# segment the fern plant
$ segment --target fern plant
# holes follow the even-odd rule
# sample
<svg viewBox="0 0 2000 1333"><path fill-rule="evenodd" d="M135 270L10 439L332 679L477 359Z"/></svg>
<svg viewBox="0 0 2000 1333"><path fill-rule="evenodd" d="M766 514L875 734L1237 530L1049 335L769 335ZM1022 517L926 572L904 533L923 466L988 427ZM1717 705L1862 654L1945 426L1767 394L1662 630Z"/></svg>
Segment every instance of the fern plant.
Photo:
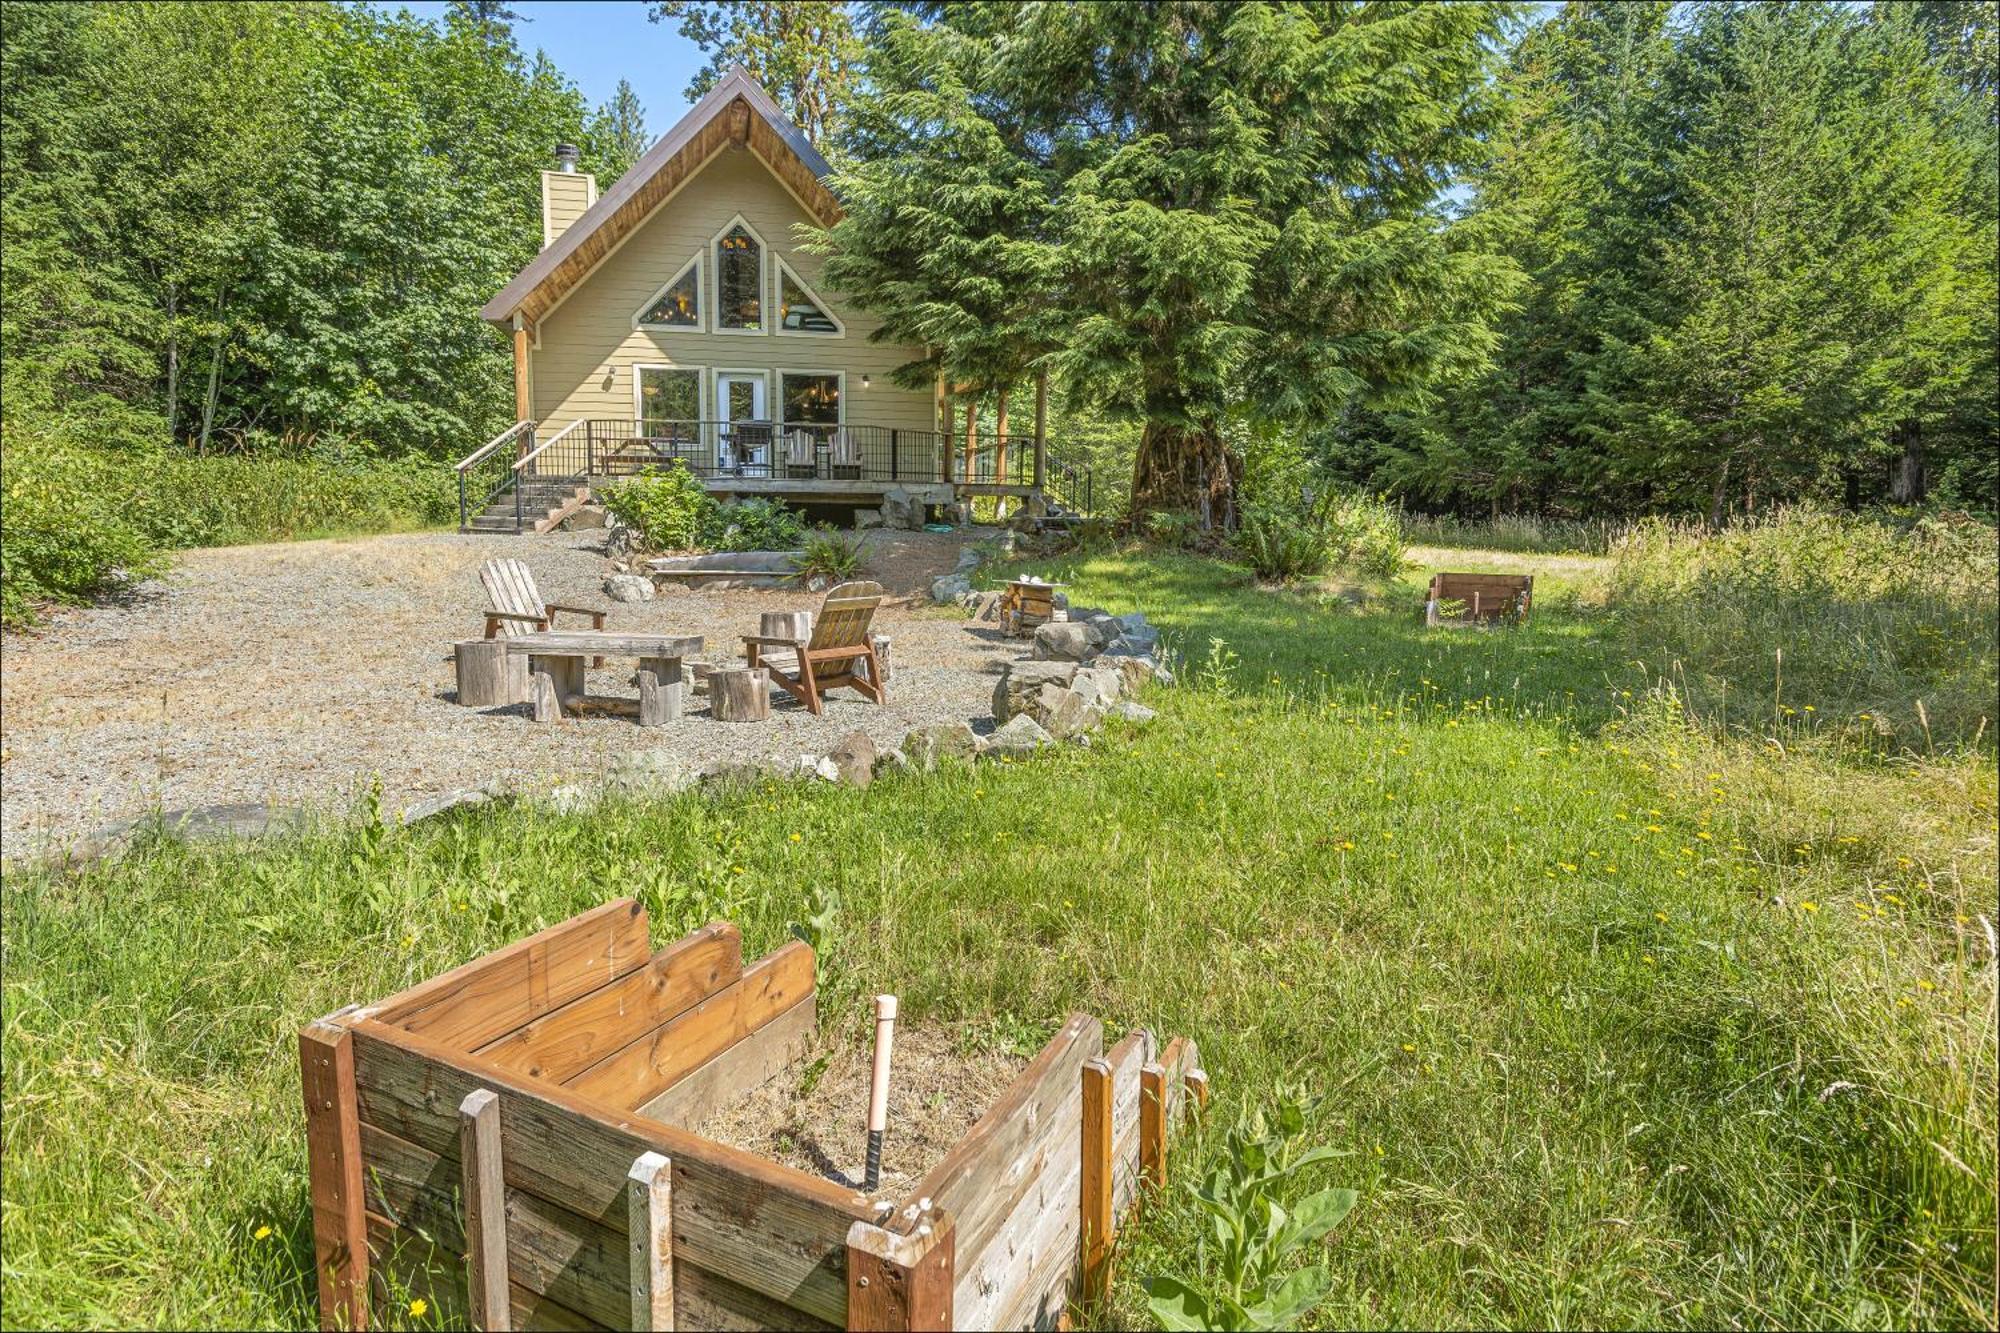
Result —
<svg viewBox="0 0 2000 1333"><path fill-rule="evenodd" d="M1146 1280L1151 1313L1166 1330L1279 1330L1293 1327L1324 1300L1332 1281L1325 1263L1301 1262L1350 1212L1358 1196L1352 1189L1328 1187L1293 1201L1303 1171L1345 1154L1323 1147L1300 1149L1305 1127L1305 1110L1294 1096L1280 1093L1271 1121L1259 1108L1228 1132L1225 1151L1199 1184L1189 1187L1209 1224L1199 1251L1200 1272L1187 1277L1158 1276Z"/></svg>

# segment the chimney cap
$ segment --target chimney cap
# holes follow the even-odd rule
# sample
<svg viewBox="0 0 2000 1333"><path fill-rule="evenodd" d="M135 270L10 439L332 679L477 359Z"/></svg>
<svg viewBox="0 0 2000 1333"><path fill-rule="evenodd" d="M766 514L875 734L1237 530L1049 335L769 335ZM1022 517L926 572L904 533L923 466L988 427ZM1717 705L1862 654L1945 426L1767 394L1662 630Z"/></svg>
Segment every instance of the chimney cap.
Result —
<svg viewBox="0 0 2000 1333"><path fill-rule="evenodd" d="M558 143L555 148L555 153L558 169L565 173L575 173L580 160L580 149L575 145L567 143Z"/></svg>

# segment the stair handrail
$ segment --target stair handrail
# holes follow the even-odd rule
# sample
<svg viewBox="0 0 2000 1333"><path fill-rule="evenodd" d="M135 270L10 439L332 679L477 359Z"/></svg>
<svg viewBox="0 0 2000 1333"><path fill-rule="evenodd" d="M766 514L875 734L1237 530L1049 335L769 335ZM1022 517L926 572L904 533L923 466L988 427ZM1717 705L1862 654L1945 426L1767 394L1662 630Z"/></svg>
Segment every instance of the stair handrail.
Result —
<svg viewBox="0 0 2000 1333"><path fill-rule="evenodd" d="M486 443L455 465L455 471L463 473L524 431L532 428L535 423L530 420L520 420Z"/></svg>
<svg viewBox="0 0 2000 1333"><path fill-rule="evenodd" d="M513 470L519 474L527 465L555 444L584 424L585 418L578 418L535 448L514 462Z"/></svg>

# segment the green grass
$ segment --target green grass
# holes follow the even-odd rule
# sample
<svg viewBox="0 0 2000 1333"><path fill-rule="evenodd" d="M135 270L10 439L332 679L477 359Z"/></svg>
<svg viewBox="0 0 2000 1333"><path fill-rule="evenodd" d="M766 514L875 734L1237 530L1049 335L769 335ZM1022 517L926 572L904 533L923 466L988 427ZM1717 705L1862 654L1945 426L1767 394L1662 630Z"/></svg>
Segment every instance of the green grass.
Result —
<svg viewBox="0 0 2000 1333"><path fill-rule="evenodd" d="M12 1325L301 1326L315 1318L294 1044L299 1025L340 1004L374 998L622 892L642 898L660 940L720 916L739 921L752 952L776 946L812 888L838 890L822 1021L858 1022L869 994L894 990L912 1017L990 1024L996 1043L1051 1031L1069 1008L1196 1038L1218 1094L1212 1125L1294 1083L1318 1096L1309 1137L1348 1152L1326 1175L1363 1195L1327 1256L1337 1281L1323 1326L1991 1326L1994 1295L1995 1158L1993 761L1985 754L1931 761L1764 746L1705 731L1651 694L1626 622L1552 575L1534 623L1519 631L1423 630L1417 570L1363 611L1317 593L1258 590L1241 570L1194 558L1110 552L1055 569L1079 602L1148 612L1186 653L1186 687L1156 692L1156 724L1033 761L886 780L861 793L786 784L566 815L498 806L403 831L356 819L259 851L156 845L66 880L15 872L6 881L4 1299ZM1140 1278L1199 1265L1196 1214L1178 1196L1127 1231L1112 1318L1145 1324ZM1220 1137L1209 1133L1181 1154L1182 1179Z"/></svg>

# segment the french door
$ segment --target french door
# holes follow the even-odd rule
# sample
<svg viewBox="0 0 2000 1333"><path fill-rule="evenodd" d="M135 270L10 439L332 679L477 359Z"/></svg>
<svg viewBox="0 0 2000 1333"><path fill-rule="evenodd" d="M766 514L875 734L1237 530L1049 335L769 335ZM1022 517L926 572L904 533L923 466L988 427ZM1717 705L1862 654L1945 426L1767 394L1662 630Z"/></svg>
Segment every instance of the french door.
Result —
<svg viewBox="0 0 2000 1333"><path fill-rule="evenodd" d="M716 371L716 400L721 421L720 462L723 467L736 469L768 467L772 432L767 406L768 375L761 371Z"/></svg>

